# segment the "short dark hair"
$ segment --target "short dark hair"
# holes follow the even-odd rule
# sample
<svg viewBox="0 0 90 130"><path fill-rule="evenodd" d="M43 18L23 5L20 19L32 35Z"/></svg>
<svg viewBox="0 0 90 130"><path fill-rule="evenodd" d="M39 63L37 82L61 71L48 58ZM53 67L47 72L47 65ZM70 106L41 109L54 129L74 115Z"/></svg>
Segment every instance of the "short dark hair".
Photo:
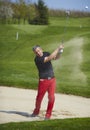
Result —
<svg viewBox="0 0 90 130"><path fill-rule="evenodd" d="M41 47L39 45L35 45L32 49L34 51L37 49L35 48Z"/></svg>

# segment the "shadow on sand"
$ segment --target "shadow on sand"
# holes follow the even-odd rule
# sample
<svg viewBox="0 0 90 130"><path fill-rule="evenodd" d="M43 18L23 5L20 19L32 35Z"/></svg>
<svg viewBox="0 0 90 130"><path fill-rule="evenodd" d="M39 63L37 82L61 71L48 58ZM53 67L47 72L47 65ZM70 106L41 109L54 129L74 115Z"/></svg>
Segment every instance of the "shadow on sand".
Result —
<svg viewBox="0 0 90 130"><path fill-rule="evenodd" d="M27 117L33 117L30 115L33 115L26 112L16 111L12 111L0 110L0 112L11 114L16 114Z"/></svg>

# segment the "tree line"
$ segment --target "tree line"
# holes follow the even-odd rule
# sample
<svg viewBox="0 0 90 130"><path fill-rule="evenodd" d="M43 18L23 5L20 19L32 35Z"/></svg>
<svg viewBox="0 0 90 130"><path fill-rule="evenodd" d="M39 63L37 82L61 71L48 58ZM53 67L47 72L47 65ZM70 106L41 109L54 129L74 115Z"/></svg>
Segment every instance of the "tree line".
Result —
<svg viewBox="0 0 90 130"><path fill-rule="evenodd" d="M71 10L65 10L61 9L63 10L54 9L50 9L49 12L49 16L52 17L65 17L67 15L71 15L69 16L74 18L79 17L79 18L82 17L90 17L90 12L87 11L87 12L83 10L84 11L73 10L69 11Z"/></svg>
<svg viewBox="0 0 90 130"><path fill-rule="evenodd" d="M27 21L30 24L34 24L45 25L49 24L49 17L65 17L65 15L70 13L70 17L90 17L90 12L80 11L70 11L55 9L57 10L53 9L47 9L49 8L45 5L44 0L38 0L38 2L33 4L31 0L17 0L14 2L11 0L0 0L0 22L2 23L6 23L11 24L9 23L18 24L23 23L24 25Z"/></svg>
<svg viewBox="0 0 90 130"><path fill-rule="evenodd" d="M44 2L42 1L44 0L38 0L38 2L37 3L33 3L29 0L17 0L14 2L11 1L13 0L1 0L0 3L0 21L3 23L11 23L18 24L16 23L20 24L22 21L25 25L26 20L29 24L38 24L42 25L44 24L48 24L48 17L49 17L48 13L48 9Z"/></svg>

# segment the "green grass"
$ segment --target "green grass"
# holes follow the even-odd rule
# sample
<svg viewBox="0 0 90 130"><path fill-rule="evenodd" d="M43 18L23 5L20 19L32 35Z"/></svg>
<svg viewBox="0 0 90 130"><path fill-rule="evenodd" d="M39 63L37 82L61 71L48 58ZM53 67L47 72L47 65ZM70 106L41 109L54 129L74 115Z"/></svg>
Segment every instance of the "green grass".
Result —
<svg viewBox="0 0 90 130"><path fill-rule="evenodd" d="M58 120L42 121L28 122L14 123L0 124L0 130L47 130L45 129L50 130L90 130L90 118L73 118L71 119L62 119Z"/></svg>
<svg viewBox="0 0 90 130"><path fill-rule="evenodd" d="M88 97L90 97L90 67L90 48L89 44L90 38L90 23L89 25L90 18L69 18L66 22L66 18L50 18L50 23L48 26L20 25L0 25L0 85L12 86L25 88L36 89L37 89L38 75L36 67L34 63L34 55L32 51L32 46L36 44L38 44L42 46L45 51L49 51L52 52L61 42L64 38L64 45L65 47L64 52L61 59L57 61L52 61L54 68L55 74L57 81L57 88L56 92L63 93L78 95ZM16 40L16 35L17 31L19 34L19 38L20 39ZM65 25L66 23L66 33L64 33Z"/></svg>

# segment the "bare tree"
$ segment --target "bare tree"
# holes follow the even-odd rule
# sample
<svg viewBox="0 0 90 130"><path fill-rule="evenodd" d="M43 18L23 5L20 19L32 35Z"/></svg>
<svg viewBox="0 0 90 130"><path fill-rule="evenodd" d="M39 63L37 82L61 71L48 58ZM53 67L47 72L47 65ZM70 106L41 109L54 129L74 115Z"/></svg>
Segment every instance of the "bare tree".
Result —
<svg viewBox="0 0 90 130"><path fill-rule="evenodd" d="M6 23L6 20L12 18L13 14L13 11L11 5L11 1L9 0L1 0L0 3L0 18L2 21L2 22Z"/></svg>

